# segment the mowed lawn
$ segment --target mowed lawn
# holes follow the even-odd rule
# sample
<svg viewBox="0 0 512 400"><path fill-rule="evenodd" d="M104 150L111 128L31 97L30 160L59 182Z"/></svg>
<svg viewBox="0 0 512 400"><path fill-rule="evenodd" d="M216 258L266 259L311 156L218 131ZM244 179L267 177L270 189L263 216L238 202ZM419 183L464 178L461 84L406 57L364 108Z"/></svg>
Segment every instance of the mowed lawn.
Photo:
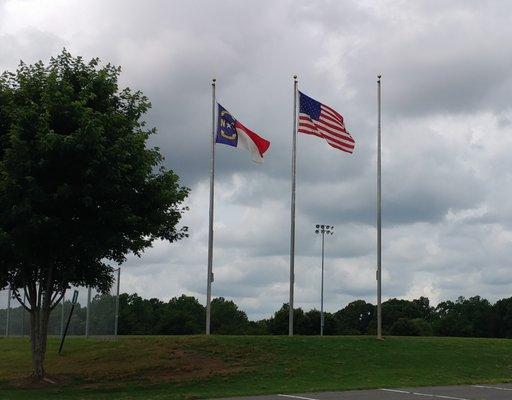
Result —
<svg viewBox="0 0 512 400"><path fill-rule="evenodd" d="M31 368L28 339L0 339L0 399L148 399L195 399L257 394L288 393L369 388L504 382L512 381L512 340L456 338L408 338L388 337L383 342L370 337L355 337L217 336L198 336L160 337L123 337L116 341L71 338L66 343L62 356L57 355L58 339L50 339L46 367L48 376L57 383L40 386L33 383L28 377Z"/></svg>

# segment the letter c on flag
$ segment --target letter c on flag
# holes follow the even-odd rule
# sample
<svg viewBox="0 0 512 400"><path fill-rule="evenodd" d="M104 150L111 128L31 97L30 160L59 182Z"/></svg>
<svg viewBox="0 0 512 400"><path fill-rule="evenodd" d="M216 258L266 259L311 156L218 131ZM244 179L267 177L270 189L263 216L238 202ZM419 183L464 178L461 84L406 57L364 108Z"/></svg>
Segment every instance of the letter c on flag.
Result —
<svg viewBox="0 0 512 400"><path fill-rule="evenodd" d="M237 136L236 132L231 135L228 134L223 130L221 128L220 135L229 140L235 140Z"/></svg>

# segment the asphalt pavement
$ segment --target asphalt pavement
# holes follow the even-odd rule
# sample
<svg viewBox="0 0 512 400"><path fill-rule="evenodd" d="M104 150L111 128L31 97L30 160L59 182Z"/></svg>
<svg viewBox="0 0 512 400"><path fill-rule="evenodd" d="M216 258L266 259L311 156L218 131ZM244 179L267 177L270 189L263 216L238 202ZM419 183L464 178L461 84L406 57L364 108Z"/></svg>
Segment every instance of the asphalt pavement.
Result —
<svg viewBox="0 0 512 400"><path fill-rule="evenodd" d="M369 390L358 390L334 392L304 393L293 394L283 393L273 395L242 397L237 397L221 400L429 400L512 400L512 384L499 384L495 385L485 384L480 385L449 386L435 387L403 388L392 388Z"/></svg>

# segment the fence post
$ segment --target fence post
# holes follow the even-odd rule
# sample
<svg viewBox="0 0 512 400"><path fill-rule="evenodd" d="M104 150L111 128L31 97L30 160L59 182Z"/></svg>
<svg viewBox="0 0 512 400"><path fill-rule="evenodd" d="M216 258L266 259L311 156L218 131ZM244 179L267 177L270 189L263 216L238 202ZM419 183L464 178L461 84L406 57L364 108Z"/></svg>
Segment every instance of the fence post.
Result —
<svg viewBox="0 0 512 400"><path fill-rule="evenodd" d="M60 336L62 337L64 333L64 317L65 309L64 311L65 299L65 293L62 299L61 308L61 321Z"/></svg>
<svg viewBox="0 0 512 400"><path fill-rule="evenodd" d="M10 321L11 301L11 287L9 284L8 291L7 305L6 318L6 327L5 336L8 337L10 333L9 331L10 329Z"/></svg>
<svg viewBox="0 0 512 400"><path fill-rule="evenodd" d="M25 323L25 308L23 307L21 307L21 337L23 338L25 335L25 327L24 329ZM26 304L26 294L24 289L23 299L23 303Z"/></svg>
<svg viewBox="0 0 512 400"><path fill-rule="evenodd" d="M120 276L121 268L119 267L117 271L117 291L116 295L115 312L115 319L114 334L114 338L117 339L118 331L119 310L119 304L120 284Z"/></svg>
<svg viewBox="0 0 512 400"><path fill-rule="evenodd" d="M86 323L85 330L86 328L85 334L86 338L89 338L90 330L90 316L91 296L91 287L88 287L87 301L86 318Z"/></svg>

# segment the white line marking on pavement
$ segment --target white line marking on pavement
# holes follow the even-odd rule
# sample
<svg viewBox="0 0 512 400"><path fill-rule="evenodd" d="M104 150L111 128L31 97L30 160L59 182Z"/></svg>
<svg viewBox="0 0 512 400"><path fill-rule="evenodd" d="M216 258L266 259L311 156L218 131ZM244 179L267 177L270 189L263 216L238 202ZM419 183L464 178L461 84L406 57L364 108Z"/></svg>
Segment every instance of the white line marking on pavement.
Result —
<svg viewBox="0 0 512 400"><path fill-rule="evenodd" d="M414 395L427 396L432 397L445 399L460 400L470 400L465 398L456 397L441 395L430 394L422 393L417 393L413 392L412 394Z"/></svg>
<svg viewBox="0 0 512 400"><path fill-rule="evenodd" d="M505 388L493 386L475 385L472 386L475 387L480 388L493 389L507 391L512 391L512 388Z"/></svg>
<svg viewBox="0 0 512 400"><path fill-rule="evenodd" d="M398 393L409 394L412 393L407 391L402 390L390 389L379 389L382 391L394 392Z"/></svg>
<svg viewBox="0 0 512 400"><path fill-rule="evenodd" d="M389 389L381 389L379 390L399 393L416 395L417 396L421 396L437 398L452 400L470 400L465 398L464 398L441 395L439 395L426 393L412 392L403 390Z"/></svg>
<svg viewBox="0 0 512 400"><path fill-rule="evenodd" d="M286 397L298 399L305 400L319 400L317 399L311 398L298 396L282 394L278 394L278 396L282 397Z"/></svg>

